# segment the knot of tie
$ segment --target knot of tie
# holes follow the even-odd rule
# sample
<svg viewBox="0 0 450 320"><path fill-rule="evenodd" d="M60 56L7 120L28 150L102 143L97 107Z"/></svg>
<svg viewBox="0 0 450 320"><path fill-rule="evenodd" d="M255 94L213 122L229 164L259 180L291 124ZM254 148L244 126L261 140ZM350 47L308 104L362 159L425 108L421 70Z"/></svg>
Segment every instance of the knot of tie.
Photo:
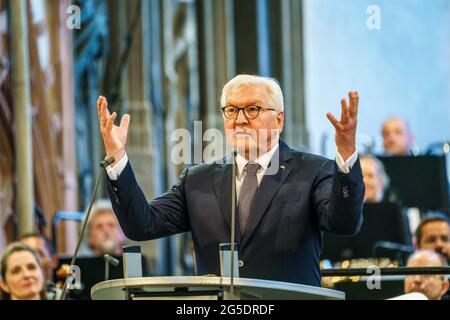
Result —
<svg viewBox="0 0 450 320"><path fill-rule="evenodd" d="M260 167L261 166L257 163L253 162L249 162L246 166L246 175L252 176L256 176L257 173Z"/></svg>

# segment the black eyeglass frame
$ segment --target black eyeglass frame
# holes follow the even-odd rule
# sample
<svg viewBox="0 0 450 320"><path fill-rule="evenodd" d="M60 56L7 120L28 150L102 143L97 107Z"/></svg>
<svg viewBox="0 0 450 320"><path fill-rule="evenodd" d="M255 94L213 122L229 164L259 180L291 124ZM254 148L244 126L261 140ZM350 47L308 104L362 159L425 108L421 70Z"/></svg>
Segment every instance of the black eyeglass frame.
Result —
<svg viewBox="0 0 450 320"><path fill-rule="evenodd" d="M232 106L225 106L221 108L222 111L225 117L230 120L235 120L239 117L239 113L243 110L244 116L248 119L253 120L251 119L255 119L260 115L261 111L277 111L276 109L270 108L264 108L257 105L249 105L242 108L240 108ZM236 116L237 117L231 117L227 116L226 111L227 108L233 108L238 110ZM255 106L258 110L258 112L255 117L250 117L249 118L248 113L246 110L249 108L255 108Z"/></svg>

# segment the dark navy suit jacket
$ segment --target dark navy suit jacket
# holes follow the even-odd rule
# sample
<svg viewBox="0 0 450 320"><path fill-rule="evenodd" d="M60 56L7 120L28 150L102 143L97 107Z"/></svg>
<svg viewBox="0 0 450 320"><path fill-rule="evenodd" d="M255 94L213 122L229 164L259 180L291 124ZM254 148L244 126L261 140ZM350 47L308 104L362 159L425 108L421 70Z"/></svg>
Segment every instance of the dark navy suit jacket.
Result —
<svg viewBox="0 0 450 320"><path fill-rule="evenodd" d="M352 235L358 232L362 222L362 212L364 192L363 179L359 159L348 174L338 173L336 161L293 150L284 142L280 140L280 146L274 157L279 156L280 168L277 174L264 176L255 195L246 233L241 235L237 226L236 230L239 247L240 277L263 279L298 283L320 287L320 274L319 261L322 244L322 230L340 235ZM184 170L179 181L168 192L148 202L137 183L129 162L117 181L108 181L108 189L115 212L124 232L128 238L138 241L149 240L184 232L191 231L196 254L197 274L213 274L220 275L219 256L219 243L230 243L232 164L202 164Z"/></svg>

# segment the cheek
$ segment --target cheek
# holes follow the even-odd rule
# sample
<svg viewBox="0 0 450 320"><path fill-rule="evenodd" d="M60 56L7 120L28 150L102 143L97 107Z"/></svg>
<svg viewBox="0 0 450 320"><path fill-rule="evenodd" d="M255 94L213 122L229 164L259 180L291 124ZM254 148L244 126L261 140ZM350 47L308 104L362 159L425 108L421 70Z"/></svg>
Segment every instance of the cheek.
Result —
<svg viewBox="0 0 450 320"><path fill-rule="evenodd" d="M426 294L428 295L435 296L439 290L435 283L429 281L425 281L422 285L424 292L428 293Z"/></svg>
<svg viewBox="0 0 450 320"><path fill-rule="evenodd" d="M411 285L412 281L408 278L406 280L405 278L404 287L406 289L407 289L411 287Z"/></svg>
<svg viewBox="0 0 450 320"><path fill-rule="evenodd" d="M433 243L427 242L422 242L421 244L421 248L423 249L427 249L434 250L434 246Z"/></svg>
<svg viewBox="0 0 450 320"><path fill-rule="evenodd" d="M259 122L255 122L251 124L251 128L255 130L258 135L262 138L268 137L266 138L269 139L274 136L278 133L280 129L276 121L269 121L261 122L263 121Z"/></svg>
<svg viewBox="0 0 450 320"><path fill-rule="evenodd" d="M379 179L374 179L374 182L377 188L381 188L383 184L381 180Z"/></svg>
<svg viewBox="0 0 450 320"><path fill-rule="evenodd" d="M20 273L21 274L11 274L7 276L7 284L10 286L15 286L20 282L23 277L24 276Z"/></svg>
<svg viewBox="0 0 450 320"><path fill-rule="evenodd" d="M24 290L21 285L21 277L19 276L9 276L6 285L8 287L10 294L13 294L17 293L19 294Z"/></svg>
<svg viewBox="0 0 450 320"><path fill-rule="evenodd" d="M224 128L227 129L234 129L234 123L236 122L226 119L224 119Z"/></svg>
<svg viewBox="0 0 450 320"><path fill-rule="evenodd" d="M37 282L36 284L39 290L43 287L44 279L43 274L40 270L36 270L35 277L35 278Z"/></svg>

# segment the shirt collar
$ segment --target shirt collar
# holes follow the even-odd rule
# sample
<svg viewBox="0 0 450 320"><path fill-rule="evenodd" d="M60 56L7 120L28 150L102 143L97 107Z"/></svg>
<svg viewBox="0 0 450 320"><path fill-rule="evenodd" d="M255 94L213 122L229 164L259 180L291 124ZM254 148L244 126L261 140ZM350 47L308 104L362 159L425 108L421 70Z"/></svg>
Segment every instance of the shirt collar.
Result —
<svg viewBox="0 0 450 320"><path fill-rule="evenodd" d="M254 162L258 163L261 167L262 170L266 170L269 165L272 158L275 153L279 147L279 143L277 143L271 150L264 154L258 157ZM249 161L242 156L238 152L236 158L237 170L238 170L236 175L241 176L245 167Z"/></svg>

